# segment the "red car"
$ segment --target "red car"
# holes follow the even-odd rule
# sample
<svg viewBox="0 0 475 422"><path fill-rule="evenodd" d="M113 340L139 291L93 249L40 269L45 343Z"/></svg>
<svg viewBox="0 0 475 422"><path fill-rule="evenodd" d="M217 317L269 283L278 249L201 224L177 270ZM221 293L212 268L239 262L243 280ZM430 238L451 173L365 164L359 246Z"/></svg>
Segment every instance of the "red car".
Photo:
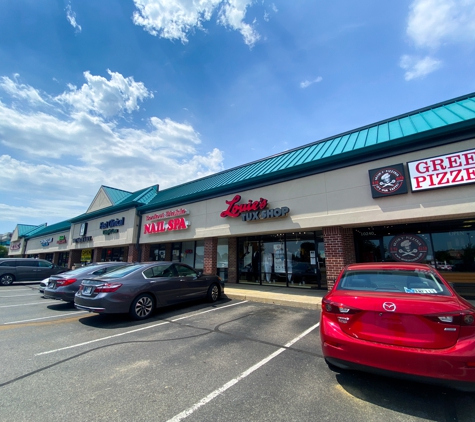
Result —
<svg viewBox="0 0 475 422"><path fill-rule="evenodd" d="M332 289L322 300L320 332L324 358L331 369L353 369L412 380L439 384L465 391L475 391L475 306L459 296L434 268L426 264L392 263L362 263L349 265L342 270Z"/></svg>

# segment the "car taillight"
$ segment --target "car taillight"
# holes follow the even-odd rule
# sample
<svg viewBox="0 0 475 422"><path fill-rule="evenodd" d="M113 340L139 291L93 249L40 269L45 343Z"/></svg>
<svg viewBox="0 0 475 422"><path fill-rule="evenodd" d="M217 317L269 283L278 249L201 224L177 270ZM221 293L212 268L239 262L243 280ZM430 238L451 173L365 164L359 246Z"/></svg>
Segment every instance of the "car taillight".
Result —
<svg viewBox="0 0 475 422"><path fill-rule="evenodd" d="M76 278L72 278L70 279L60 279L56 280L56 286L66 286L72 284L78 280Z"/></svg>
<svg viewBox="0 0 475 422"><path fill-rule="evenodd" d="M94 291L97 293L107 293L114 292L119 289L122 285L121 283L105 283L101 285L95 287Z"/></svg>
<svg viewBox="0 0 475 422"><path fill-rule="evenodd" d="M342 323L346 323L350 320L351 316L361 311L356 308L349 307L341 303L336 303L326 299L322 299L322 310L326 313L332 314L336 315L338 322Z"/></svg>
<svg viewBox="0 0 475 422"><path fill-rule="evenodd" d="M445 314L436 314L426 315L427 318L435 322L440 323L456 325L465 326L473 326L475 321L475 312L468 310L456 312L452 312Z"/></svg>

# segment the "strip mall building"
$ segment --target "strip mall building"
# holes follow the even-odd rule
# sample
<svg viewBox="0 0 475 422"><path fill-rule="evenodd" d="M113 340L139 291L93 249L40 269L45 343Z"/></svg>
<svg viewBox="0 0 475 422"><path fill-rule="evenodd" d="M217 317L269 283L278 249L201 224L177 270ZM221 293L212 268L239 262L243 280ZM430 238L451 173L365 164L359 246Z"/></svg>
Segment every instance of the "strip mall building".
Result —
<svg viewBox="0 0 475 422"><path fill-rule="evenodd" d="M330 287L344 265L353 262L386 261L425 262L439 268L450 282L475 284L475 94L471 94L329 138L162 191L156 186L132 193L102 186L86 213L67 221L21 234L22 225L17 226L10 243L10 256L36 256L64 262L66 252L68 267L80 262L113 260L134 261L165 260L180 261L209 272L217 272L230 283L259 283L301 288Z"/></svg>

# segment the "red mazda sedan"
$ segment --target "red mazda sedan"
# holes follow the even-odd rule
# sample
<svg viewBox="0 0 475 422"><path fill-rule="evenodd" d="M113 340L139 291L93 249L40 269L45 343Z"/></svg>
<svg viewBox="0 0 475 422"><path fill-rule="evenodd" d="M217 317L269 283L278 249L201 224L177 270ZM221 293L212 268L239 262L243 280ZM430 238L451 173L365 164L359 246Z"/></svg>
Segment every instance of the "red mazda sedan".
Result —
<svg viewBox="0 0 475 422"><path fill-rule="evenodd" d="M333 288L323 299L320 329L323 354L329 368L354 369L418 381L436 383L466 391L475 391L475 306L459 296L433 267L423 264L389 263L364 263L349 265L342 270Z"/></svg>

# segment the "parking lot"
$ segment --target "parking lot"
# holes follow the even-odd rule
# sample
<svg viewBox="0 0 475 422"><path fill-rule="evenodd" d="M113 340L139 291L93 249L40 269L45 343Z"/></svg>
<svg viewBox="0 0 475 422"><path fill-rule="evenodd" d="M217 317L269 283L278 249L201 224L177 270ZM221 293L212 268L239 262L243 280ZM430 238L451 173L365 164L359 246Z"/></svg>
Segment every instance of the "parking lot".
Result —
<svg viewBox="0 0 475 422"><path fill-rule="evenodd" d="M0 385L0 421L82 420L95 421L230 421L312 421L327 420L350 421L472 421L475 413L475 395L354 372L331 372L321 357L318 325L319 311L246 301L224 299L212 305L203 301L161 310L150 319L142 322L131 321L127 316L101 316L77 310L69 304L41 298L37 283L20 283L0 289L0 351L2 358Z"/></svg>

